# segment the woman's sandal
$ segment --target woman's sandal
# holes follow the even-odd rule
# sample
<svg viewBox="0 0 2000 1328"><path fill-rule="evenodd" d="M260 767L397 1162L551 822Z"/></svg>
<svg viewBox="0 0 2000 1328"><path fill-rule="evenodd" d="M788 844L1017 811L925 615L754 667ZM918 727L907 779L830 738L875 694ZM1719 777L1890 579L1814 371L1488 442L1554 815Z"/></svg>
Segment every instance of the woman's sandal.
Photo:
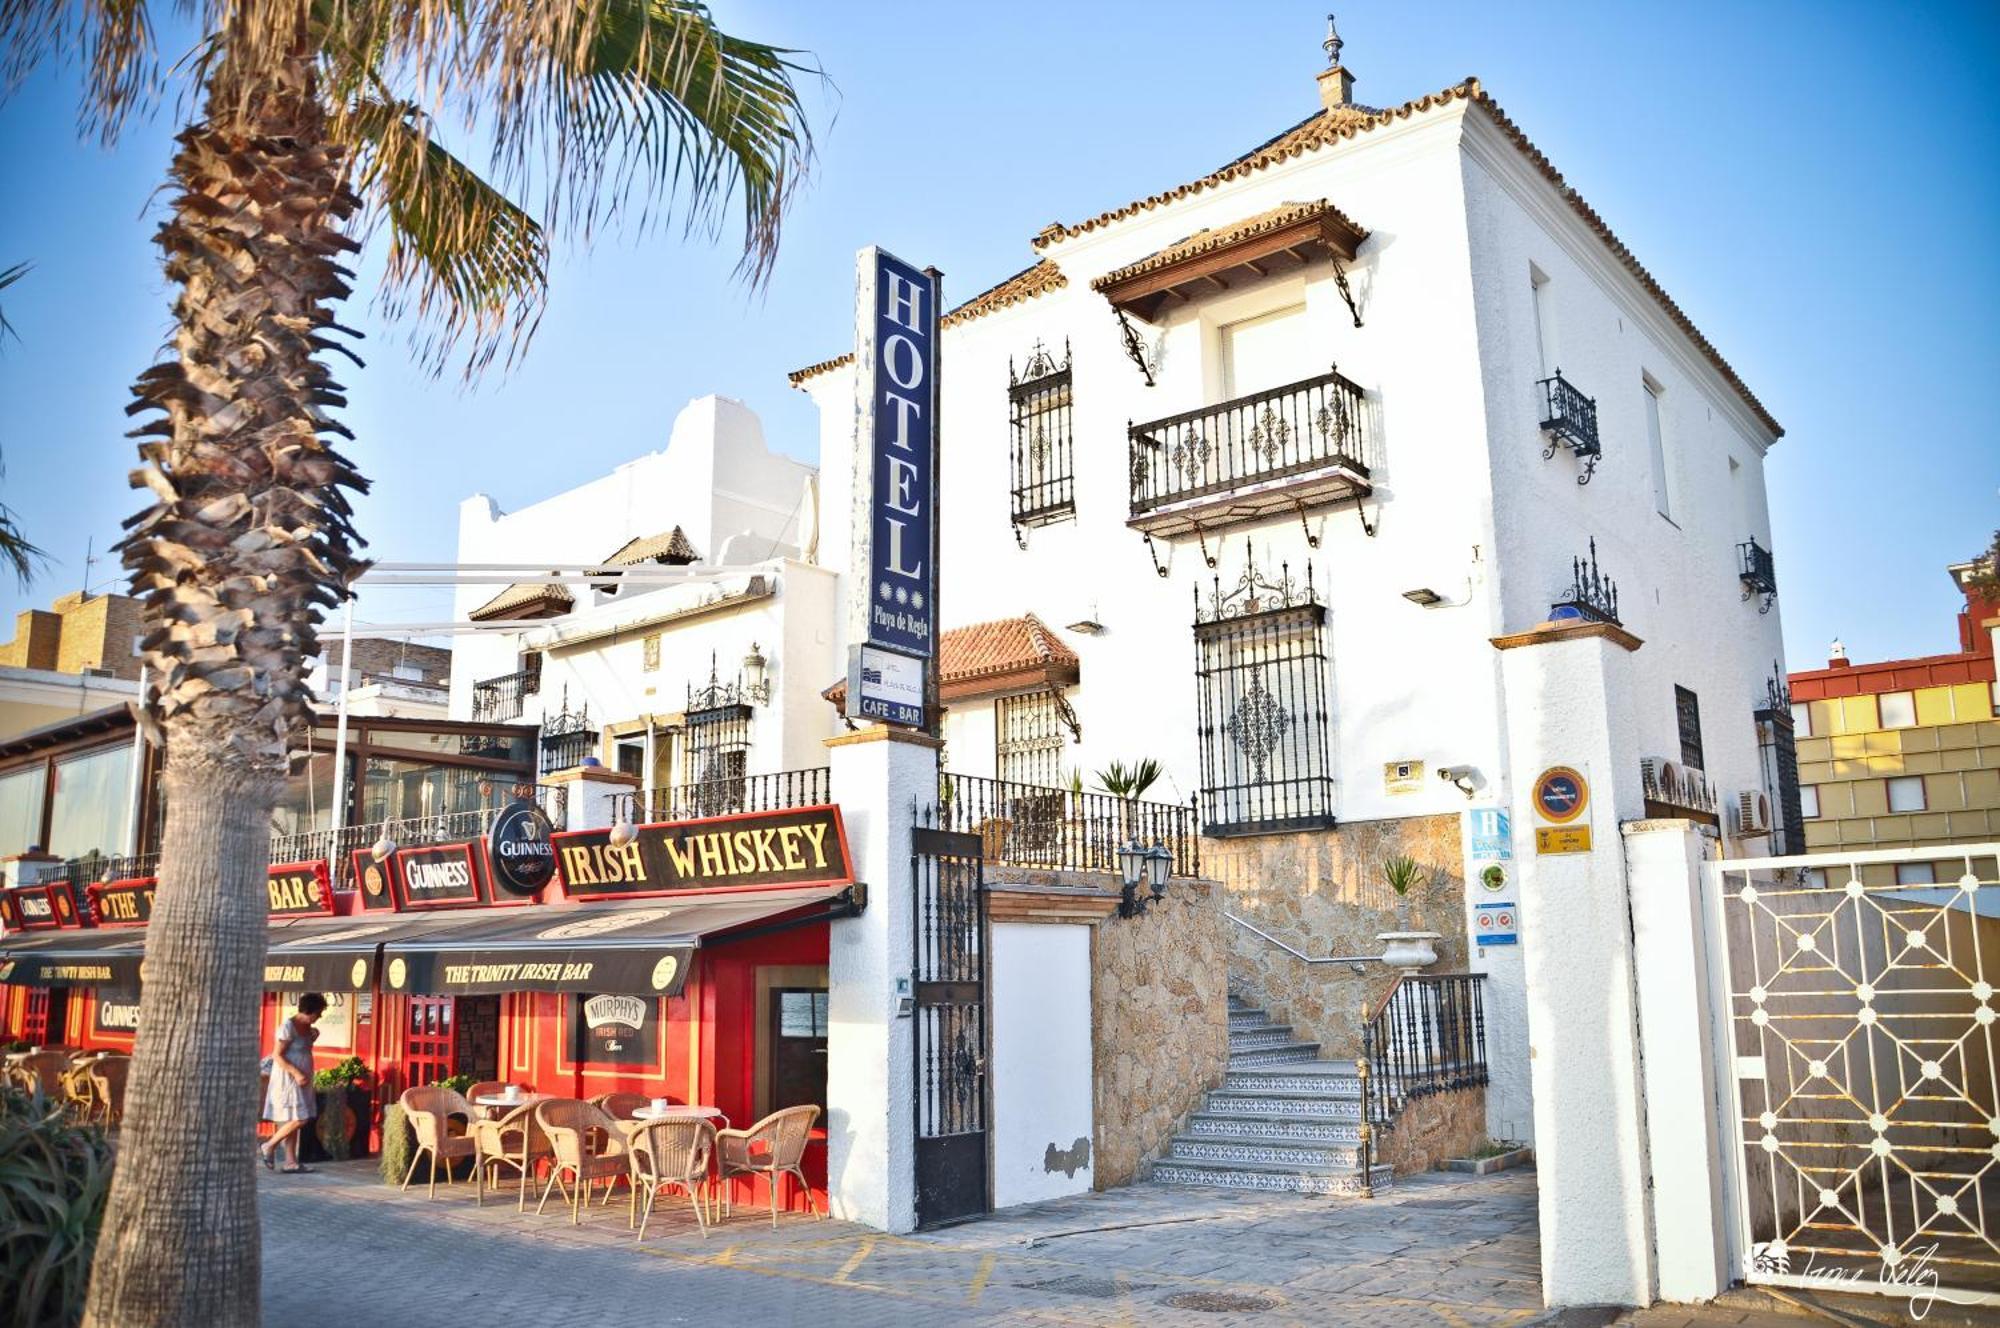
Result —
<svg viewBox="0 0 2000 1328"><path fill-rule="evenodd" d="M283 1174L314 1174L315 1168L303 1165L292 1165L278 1169Z"/></svg>
<svg viewBox="0 0 2000 1328"><path fill-rule="evenodd" d="M268 1170L276 1170L274 1151L260 1146L258 1150L259 1157L264 1167Z"/></svg>

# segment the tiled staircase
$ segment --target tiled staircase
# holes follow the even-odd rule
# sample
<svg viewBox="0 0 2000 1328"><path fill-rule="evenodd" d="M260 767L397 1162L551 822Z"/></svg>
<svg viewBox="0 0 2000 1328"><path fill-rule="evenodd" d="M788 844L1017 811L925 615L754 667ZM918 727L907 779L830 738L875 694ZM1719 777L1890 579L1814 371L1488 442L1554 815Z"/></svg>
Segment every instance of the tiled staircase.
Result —
<svg viewBox="0 0 2000 1328"><path fill-rule="evenodd" d="M1320 1194L1360 1194L1363 1189L1359 1160L1361 1109L1360 1085L1352 1061L1319 1060L1319 1044L1294 1040L1290 1026L1272 1023L1264 1011L1231 996L1229 1004L1229 1068L1223 1086L1212 1091L1153 1167L1153 1178L1164 1183ZM1392 1168L1378 1164L1371 1169L1377 1191L1391 1184Z"/></svg>

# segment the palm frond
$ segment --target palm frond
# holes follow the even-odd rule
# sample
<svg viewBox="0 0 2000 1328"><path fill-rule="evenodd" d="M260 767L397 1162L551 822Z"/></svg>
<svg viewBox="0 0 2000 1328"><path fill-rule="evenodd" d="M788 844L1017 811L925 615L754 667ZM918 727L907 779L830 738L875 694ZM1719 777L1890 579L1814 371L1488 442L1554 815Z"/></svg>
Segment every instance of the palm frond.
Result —
<svg viewBox="0 0 2000 1328"><path fill-rule="evenodd" d="M0 271L0 289L4 289L17 281L31 269L31 263L22 262ZM6 318L4 308L0 308L0 345L4 345L7 336L12 335L18 339L18 334Z"/></svg>
<svg viewBox="0 0 2000 1328"><path fill-rule="evenodd" d="M810 166L813 148L794 76L818 71L800 53L727 35L698 0L464 0L471 44L459 57L465 76L452 86L491 131L504 183L531 183L546 225L586 235L637 208L641 228L677 208L687 229L717 232L733 204L742 211L742 270L754 286L767 278L776 253L784 209Z"/></svg>
<svg viewBox="0 0 2000 1328"><path fill-rule="evenodd" d="M157 88L158 75L150 8L145 0L0 0L0 101L43 63L75 60L84 66L79 117L82 126L107 144L115 140L128 114L146 107ZM183 7L206 17L219 6L216 0L183 0Z"/></svg>
<svg viewBox="0 0 2000 1328"><path fill-rule="evenodd" d="M414 316L419 359L432 371L440 370L462 344L469 343L468 374L479 371L505 346L510 362L530 338L545 306L548 248L542 226L478 173L435 141L432 122L412 105L365 99L350 110L349 125L363 152L356 176L358 192L375 204L388 236L387 264L379 304L390 317Z"/></svg>

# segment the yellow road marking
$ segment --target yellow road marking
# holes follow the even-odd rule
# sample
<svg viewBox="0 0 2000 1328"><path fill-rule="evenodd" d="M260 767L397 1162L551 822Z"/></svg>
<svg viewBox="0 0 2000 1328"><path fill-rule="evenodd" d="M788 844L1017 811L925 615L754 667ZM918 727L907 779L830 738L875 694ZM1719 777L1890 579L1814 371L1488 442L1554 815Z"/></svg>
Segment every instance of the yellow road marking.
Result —
<svg viewBox="0 0 2000 1328"><path fill-rule="evenodd" d="M997 1263L997 1255L989 1252L983 1256L968 1287L967 1304L978 1303Z"/></svg>
<svg viewBox="0 0 2000 1328"><path fill-rule="evenodd" d="M837 1284L846 1283L853 1272L873 1253L877 1242L872 1238L864 1238L860 1245L834 1276L832 1281Z"/></svg>

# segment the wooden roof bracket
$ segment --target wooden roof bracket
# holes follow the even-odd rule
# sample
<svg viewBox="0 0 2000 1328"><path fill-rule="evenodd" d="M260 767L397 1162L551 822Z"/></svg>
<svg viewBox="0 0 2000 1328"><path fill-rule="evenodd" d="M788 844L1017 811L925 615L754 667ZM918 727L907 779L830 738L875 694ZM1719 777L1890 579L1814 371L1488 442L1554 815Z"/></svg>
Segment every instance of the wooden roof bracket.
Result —
<svg viewBox="0 0 2000 1328"><path fill-rule="evenodd" d="M1123 308L1113 306L1119 324L1124 351L1140 370L1148 388L1156 386L1156 374L1160 361L1159 349L1149 352L1141 335Z"/></svg>

